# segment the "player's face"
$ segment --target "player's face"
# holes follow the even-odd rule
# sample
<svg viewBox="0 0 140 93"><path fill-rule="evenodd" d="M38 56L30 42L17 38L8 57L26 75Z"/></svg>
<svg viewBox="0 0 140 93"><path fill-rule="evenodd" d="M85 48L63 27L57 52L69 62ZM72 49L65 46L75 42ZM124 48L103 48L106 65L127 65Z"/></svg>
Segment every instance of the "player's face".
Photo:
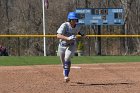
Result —
<svg viewBox="0 0 140 93"><path fill-rule="evenodd" d="M72 22L71 23L72 27L75 27L78 22L78 19L74 19L70 21Z"/></svg>
<svg viewBox="0 0 140 93"><path fill-rule="evenodd" d="M74 19L70 21L73 21L71 22L78 23L78 19Z"/></svg>

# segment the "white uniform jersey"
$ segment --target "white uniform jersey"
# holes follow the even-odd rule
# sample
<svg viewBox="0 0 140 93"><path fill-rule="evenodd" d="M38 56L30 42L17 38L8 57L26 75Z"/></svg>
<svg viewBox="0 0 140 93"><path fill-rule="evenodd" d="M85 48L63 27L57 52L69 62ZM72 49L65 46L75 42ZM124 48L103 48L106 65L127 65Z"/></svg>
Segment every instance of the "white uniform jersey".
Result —
<svg viewBox="0 0 140 93"><path fill-rule="evenodd" d="M80 29L80 26L78 25L77 24L75 28L72 28L69 22L66 22L62 24L57 31L58 34L61 34L68 37L72 35L75 35L76 36ZM60 39L60 43L64 44L75 43L75 40L73 40L69 41Z"/></svg>

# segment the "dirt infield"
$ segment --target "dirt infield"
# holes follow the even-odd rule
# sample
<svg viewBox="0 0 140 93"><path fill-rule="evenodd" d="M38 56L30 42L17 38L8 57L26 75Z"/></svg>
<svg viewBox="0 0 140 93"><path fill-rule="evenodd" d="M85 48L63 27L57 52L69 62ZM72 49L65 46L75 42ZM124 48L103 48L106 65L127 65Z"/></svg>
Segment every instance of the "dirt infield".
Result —
<svg viewBox="0 0 140 93"><path fill-rule="evenodd" d="M89 65L85 64L81 65L72 65L70 76L71 80L69 83L64 83L63 81L62 66L60 65L51 65L31 66L18 66L0 67L0 93L140 93L140 63L125 63L121 64L95 64Z"/></svg>

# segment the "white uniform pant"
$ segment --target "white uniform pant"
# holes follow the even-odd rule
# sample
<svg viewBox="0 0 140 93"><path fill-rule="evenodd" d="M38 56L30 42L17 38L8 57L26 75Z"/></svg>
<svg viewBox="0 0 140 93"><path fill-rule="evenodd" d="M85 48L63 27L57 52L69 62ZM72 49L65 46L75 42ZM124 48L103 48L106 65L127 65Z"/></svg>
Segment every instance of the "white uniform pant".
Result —
<svg viewBox="0 0 140 93"><path fill-rule="evenodd" d="M71 57L74 55L76 47L76 44L68 46L63 46L59 44L58 48L58 52L60 57L61 62L64 66L64 62L66 62L71 61Z"/></svg>

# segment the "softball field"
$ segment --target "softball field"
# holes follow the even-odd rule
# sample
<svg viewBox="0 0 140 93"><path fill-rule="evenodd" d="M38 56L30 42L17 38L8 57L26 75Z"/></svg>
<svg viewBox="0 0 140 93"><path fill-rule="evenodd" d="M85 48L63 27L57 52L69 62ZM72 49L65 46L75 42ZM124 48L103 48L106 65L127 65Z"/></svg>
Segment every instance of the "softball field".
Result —
<svg viewBox="0 0 140 93"><path fill-rule="evenodd" d="M0 69L0 93L140 93L140 63L134 62L130 63L116 63L118 64L112 63L113 64L108 63L92 64L86 64L78 65L72 64L72 66L70 76L71 81L68 83L64 83L63 81L62 66L60 65L45 65L25 66L1 66Z"/></svg>

